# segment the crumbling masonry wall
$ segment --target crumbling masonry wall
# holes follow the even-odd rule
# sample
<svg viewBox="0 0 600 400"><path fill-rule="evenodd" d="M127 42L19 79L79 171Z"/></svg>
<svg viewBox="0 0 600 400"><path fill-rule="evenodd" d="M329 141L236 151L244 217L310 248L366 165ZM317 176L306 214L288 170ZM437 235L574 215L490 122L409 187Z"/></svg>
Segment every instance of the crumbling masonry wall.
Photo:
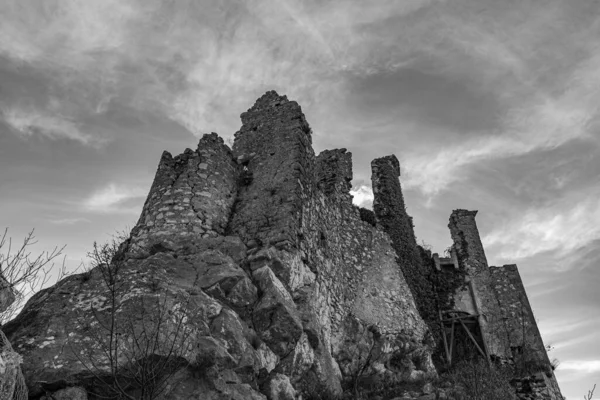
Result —
<svg viewBox="0 0 600 400"><path fill-rule="evenodd" d="M487 353L496 357L506 358L510 356L510 349L504 337L503 319L498 302L491 288L491 282L488 264L475 220L476 211L460 210L452 211L450 218L449 226L460 269L466 272L466 285L462 287L455 297L455 309L477 315Z"/></svg>
<svg viewBox="0 0 600 400"><path fill-rule="evenodd" d="M169 152L163 152L155 178L138 221L131 233L130 251L143 254L151 250L153 245L166 246L174 250L183 242L191 238L200 238L215 237L224 234L237 191L238 168L232 157L231 151L216 133L203 135L196 151L187 148L184 153L173 158Z"/></svg>
<svg viewBox="0 0 600 400"><path fill-rule="evenodd" d="M373 209L378 222L389 236L397 257L397 262L416 302L417 307L422 318L432 326L438 326L438 313L435 294L429 274L433 271L427 265L423 265L422 257L416 242L412 219L407 213L399 180L400 172L399 160L393 155L376 159L371 163L372 173L372 187L374 195Z"/></svg>
<svg viewBox="0 0 600 400"><path fill-rule="evenodd" d="M314 153L311 146L312 140L309 127L299 104L271 91L262 96L249 110L241 115L243 125L235 135L233 151L237 161L243 168L240 188L236 205L229 226L230 232L238 234L250 248L283 242L295 245L297 241L297 232L304 193L312 183L314 163Z"/></svg>
<svg viewBox="0 0 600 400"><path fill-rule="evenodd" d="M557 382L540 333L521 278L517 266L513 264L500 267L490 267L492 289L498 301L508 342L512 353L512 358L516 369L524 372L524 379L530 381L526 386L537 388L541 396L545 395L552 400L562 400Z"/></svg>
<svg viewBox="0 0 600 400"><path fill-rule="evenodd" d="M550 365L549 361L524 287L516 265L505 265L501 267L493 267L489 268L491 288L497 300L503 320L504 329L513 357L523 354L529 360Z"/></svg>
<svg viewBox="0 0 600 400"><path fill-rule="evenodd" d="M361 220L358 209L352 205L349 182L352 178L351 155L344 149L323 151L317 158L316 175L317 186L302 211L301 248L309 265L316 269L319 294L313 297L312 306L318 309L328 304L330 322L325 325L330 327L325 337L330 342L334 355L344 375L352 375L360 366L359 354L370 344L364 340L365 331L360 334L350 327L358 323L363 325L363 329L372 325L384 337L375 348L381 348L389 344L389 354L381 354L378 361L381 366L395 353L403 349L409 349L406 361L416 375L434 370L430 358L430 349L423 345L428 330L419 315L409 288L396 262L396 255L388 236L380 230Z"/></svg>
<svg viewBox="0 0 600 400"><path fill-rule="evenodd" d="M494 361L511 364L515 371L516 376L517 394L519 398L527 398L561 400L561 395L524 287L516 265L506 265L502 267L488 267L487 261L475 220L477 211L459 210L452 211L449 226L460 268L466 272L466 285L455 294L455 309L479 316L479 322L487 352Z"/></svg>
<svg viewBox="0 0 600 400"><path fill-rule="evenodd" d="M418 375L432 370L430 351L423 343L427 329L416 310L415 303L395 260L395 254L385 233L362 221L350 195L352 172L351 154L344 149L327 150L315 157L311 145L310 130L298 104L269 91L246 113L242 114L243 126L236 135L233 154L242 168L239 191L228 232L240 235L250 249L249 265L257 276L271 271L295 302L286 306L290 330L297 333L285 339L291 352L281 352L283 372L294 376L292 382L298 384L320 382L327 376L353 376L362 365L360 360L373 344L374 337L367 327L386 335L375 347L388 349L379 358L380 365L401 349L406 350L408 374ZM301 368L292 360L313 360L313 369ZM257 308L259 314L269 314L261 301ZM303 323L298 331L296 315ZM274 336L270 334L262 338L268 342ZM276 312L276 318L283 318L284 313ZM266 325L262 332L271 332Z"/></svg>
<svg viewBox="0 0 600 400"><path fill-rule="evenodd" d="M204 358L217 359L206 387L191 371L178 372L168 384L175 391L165 399L226 396L262 400L269 394L319 391L335 395L362 373L365 377L415 382L426 374L436 374L431 358L433 344L431 330L424 320L437 312L431 277L432 264L417 247L411 219L407 214L398 177L400 173L399 161L392 155L372 162L376 225L363 221L350 193L352 174L352 155L344 149L327 150L315 157L311 144L311 131L299 105L272 91L264 94L242 117L242 124L231 151L215 133L203 136L196 151L187 149L175 158L165 151L138 223L118 253L126 279L124 299L145 293L186 304L185 330L192 332L193 352L185 356L191 365ZM62 351L74 342L86 343L86 331L68 332L69 322L91 323L94 315L88 310L106 303L99 268L89 273L71 277L37 294L5 331L23 355L23 373L38 397L44 392L39 382L77 382L86 369ZM487 305L481 315L490 315L493 304L482 289L492 281L471 212L457 212L451 225L460 264L473 273L472 281L479 279L478 271L487 271L487 280L475 288ZM494 280L500 288L516 279L508 272Z"/></svg>

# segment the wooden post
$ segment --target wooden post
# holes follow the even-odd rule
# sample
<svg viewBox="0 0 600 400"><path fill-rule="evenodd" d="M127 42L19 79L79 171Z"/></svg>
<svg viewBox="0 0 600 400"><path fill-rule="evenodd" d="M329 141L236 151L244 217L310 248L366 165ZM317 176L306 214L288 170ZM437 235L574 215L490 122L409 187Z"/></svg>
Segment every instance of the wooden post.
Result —
<svg viewBox="0 0 600 400"><path fill-rule="evenodd" d="M491 362L489 354L489 350L486 339L485 334L483 330L483 325L484 321L483 319L483 315L481 315L481 311L475 293L475 289L473 281L469 278L468 284L476 313L478 315L478 319L481 336L483 345L485 352L484 356L486 359L489 365L491 365Z"/></svg>
<svg viewBox="0 0 600 400"><path fill-rule="evenodd" d="M449 350L450 355L449 359L449 363L451 366L453 353L454 341L454 332L455 320L452 321L451 329L450 352Z"/></svg>
<svg viewBox="0 0 600 400"><path fill-rule="evenodd" d="M480 353L484 358L487 358L485 353L478 344L475 339L470 332L462 320L459 320L460 323L468 335L469 337L473 342L476 347ZM488 360L488 365L489 363L489 358Z"/></svg>
<svg viewBox="0 0 600 400"><path fill-rule="evenodd" d="M440 319L440 327L441 327L444 346L446 357L449 366L451 363L451 357L449 351L444 322L443 324L442 319L442 315L440 310L438 310L439 315Z"/></svg>

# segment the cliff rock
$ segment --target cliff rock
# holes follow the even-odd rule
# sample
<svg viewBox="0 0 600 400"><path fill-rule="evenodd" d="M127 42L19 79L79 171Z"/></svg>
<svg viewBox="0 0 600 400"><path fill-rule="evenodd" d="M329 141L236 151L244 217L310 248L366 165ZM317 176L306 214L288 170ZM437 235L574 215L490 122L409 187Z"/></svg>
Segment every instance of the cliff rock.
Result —
<svg viewBox="0 0 600 400"><path fill-rule="evenodd" d="M203 135L196 149L174 156L164 152L138 222L124 241L112 247L95 247L96 261L92 270L69 277L33 296L19 315L2 328L22 358L22 369L31 399L62 398L91 399L123 396L138 399L288 400L350 393L360 386L386 386L390 381L424 389L405 392L402 398L448 398L422 382L437 375L432 356L436 348L436 363L449 366L461 355L452 346L455 330L464 327L470 348L481 363L512 366L519 398L560 399L560 394L516 266L489 268L475 223L475 211L454 210L449 225L454 243L450 258L442 258L417 246L411 217L407 214L399 179L401 166L393 154L372 161L374 212L354 207L351 194L352 156L346 149L325 150L316 156L312 147L312 132L299 104L270 90L241 116L242 124L230 149L216 133ZM18 357L4 339L0 370L6 377L1 388L19 385Z"/></svg>
<svg viewBox="0 0 600 400"><path fill-rule="evenodd" d="M184 340L163 340L177 345L178 368L170 368L161 399L209 398L214 399L291 399L313 390L337 394L357 376L384 377L413 380L427 373L434 374L427 327L418 313L414 299L396 260L396 253L386 232L362 221L349 193L352 176L351 154L344 149L325 151L316 157L311 145L311 131L298 103L269 91L241 116L242 125L231 151L215 133L203 135L196 150L187 149L175 158L165 151L138 222L111 262L86 273L70 277L32 297L21 314L5 328L23 358L23 369L32 397L76 386L86 387L90 394L103 392L99 379L118 381L130 393L141 393L142 385L114 366L139 363L128 346L135 346L135 333L149 329L145 317L168 312L172 337L174 323ZM169 357L175 354L158 345L145 357ZM106 328L111 323L123 330L111 336ZM107 276L118 271L118 281L111 286ZM111 340L120 353L106 352Z"/></svg>
<svg viewBox="0 0 600 400"><path fill-rule="evenodd" d="M22 359L18 353L14 351L12 346L2 330L0 328L0 399L13 400L23 400L27 399L28 395L27 387L20 366ZM8 284L5 278L0 273L0 312L5 311L15 300L15 295L12 288Z"/></svg>

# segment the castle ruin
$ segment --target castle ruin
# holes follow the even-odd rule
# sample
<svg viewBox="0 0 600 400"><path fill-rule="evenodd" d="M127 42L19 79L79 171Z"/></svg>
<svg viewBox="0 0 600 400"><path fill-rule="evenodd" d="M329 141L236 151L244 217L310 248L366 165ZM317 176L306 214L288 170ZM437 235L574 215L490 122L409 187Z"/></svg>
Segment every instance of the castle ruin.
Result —
<svg viewBox="0 0 600 400"><path fill-rule="evenodd" d="M299 399L318 388L319 392L339 396L348 385L390 379L399 382L414 382L437 375L437 363L450 363L459 356L453 334L463 327L476 351L490 363L513 364L523 361L532 367L514 384L521 398L562 399L516 266L488 267L475 222L475 211L455 210L449 219L453 247L447 259L417 246L412 219L406 212L399 179L401 166L394 155L372 161L373 212L352 205L351 187L352 171L351 154L344 149L326 150L315 156L310 129L299 104L270 90L241 116L242 123L231 150L216 133L203 135L196 150L187 149L175 158L165 151L137 224L119 250L123 292L117 300L124 311L129 301L156 295L185 316L186 340L194 344L181 355L190 366L200 359L213 358L212 372L200 380L192 367L183 368L171 377L165 399ZM88 369L77 350L90 344L94 315L115 313L97 270L85 276L74 275L35 295L16 319L2 327L14 349L23 356L22 370L32 399L78 386L95 399ZM98 370L110 373L109 362L98 355Z"/></svg>

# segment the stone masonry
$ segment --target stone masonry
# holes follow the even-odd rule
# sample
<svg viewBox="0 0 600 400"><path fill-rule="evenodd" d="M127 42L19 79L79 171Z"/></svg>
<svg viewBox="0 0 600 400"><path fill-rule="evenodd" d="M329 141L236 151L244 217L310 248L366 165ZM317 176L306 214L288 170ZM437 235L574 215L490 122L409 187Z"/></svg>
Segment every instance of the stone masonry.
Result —
<svg viewBox="0 0 600 400"><path fill-rule="evenodd" d="M325 150L316 156L312 147L312 132L299 104L273 91L263 94L249 110L241 114L242 123L231 150L216 133L203 135L196 150L187 149L177 157L164 152L138 222L109 263L99 264L89 272L66 278L32 297L18 316L2 328L16 350L31 399L45 399L75 393L83 399L114 395L110 382L118 382L134 399L145 387L122 373L147 360L170 360L169 346L155 346L152 353L125 359L146 319L163 312L182 323L177 331L155 336L168 341L173 332L182 332L183 343L172 365L178 368L167 376L161 398L168 400L198 399L221 400L296 400L351 392L356 385L384 385L389 382L413 385L438 375L432 359L439 337L439 289L444 275L436 273L434 258L416 244L412 218L407 213L399 180L400 164L393 154L371 162L375 213L362 212L351 203L352 154L345 149ZM456 310L478 315L488 354L502 361L519 361L517 356L536 367L550 365L516 267L489 268L472 211L457 210L452 213L450 227L458 268L465 273L457 291L447 290ZM519 397L557 400L558 387L552 371L538 368L518 381ZM106 350L108 326L117 326L120 358L111 359ZM106 271L118 271L117 284L107 284ZM435 398L430 387L424 395L421 399ZM535 396L526 390L535 386Z"/></svg>
<svg viewBox="0 0 600 400"><path fill-rule="evenodd" d="M489 267L480 238L475 219L477 211L459 210L452 211L449 225L459 265L466 273L466 283L455 295L455 310L467 312L472 315L477 315L486 351L493 361L512 364L517 374L521 376L517 381L517 394L519 398L563 400L549 360L519 273L516 265L507 265L500 267Z"/></svg>
<svg viewBox="0 0 600 400"><path fill-rule="evenodd" d="M156 175L138 222L131 233L131 252L138 252L142 254L148 254L154 244L173 249L177 248L177 244L189 237L204 238L223 235L226 227L237 192L238 166L232 159L231 151L216 133L211 133L200 140L197 150L186 149L184 153L173 158L169 152L163 152Z"/></svg>
<svg viewBox="0 0 600 400"><path fill-rule="evenodd" d="M176 157L164 153L138 222L112 262L118 263L121 279L116 301L120 310L116 321L131 321L151 299L163 299L171 311L184 314L186 339L193 346L181 355L189 364L171 377L164 399L265 399L297 398L315 391L336 395L356 381L389 379L409 383L437 373L430 358L434 344L403 273L394 243L383 228L363 221L350 193L352 174L352 155L344 149L327 150L315 157L311 144L311 130L299 105L272 91L265 94L241 117L242 123L231 151L215 133L204 135L195 151L188 149ZM95 339L103 335L96 320L111 317L111 297L98 267L87 274L70 277L35 295L16 319L5 326L5 332L23 357L23 370L32 398L79 385L93 397L100 388L93 385L81 353L99 351L95 364L102 374L110 373L109 363ZM381 179L375 173L376 201L389 207L392 213L405 209L400 197L388 198L384 194L399 191L398 172ZM200 379L194 369L199 359L216 359L210 373ZM406 223L407 234L411 254L418 254L411 223ZM89 326L100 331L90 337Z"/></svg>
<svg viewBox="0 0 600 400"><path fill-rule="evenodd" d="M407 212L399 180L400 172L399 160L393 155L373 160L371 164L372 172L372 184L374 196L373 209L379 223L390 238L397 257L397 263L408 284L412 294L415 299L421 316L427 321L434 321L437 326L437 309L434 300L436 296L428 275L432 272L422 264L422 260L414 232L412 219Z"/></svg>

